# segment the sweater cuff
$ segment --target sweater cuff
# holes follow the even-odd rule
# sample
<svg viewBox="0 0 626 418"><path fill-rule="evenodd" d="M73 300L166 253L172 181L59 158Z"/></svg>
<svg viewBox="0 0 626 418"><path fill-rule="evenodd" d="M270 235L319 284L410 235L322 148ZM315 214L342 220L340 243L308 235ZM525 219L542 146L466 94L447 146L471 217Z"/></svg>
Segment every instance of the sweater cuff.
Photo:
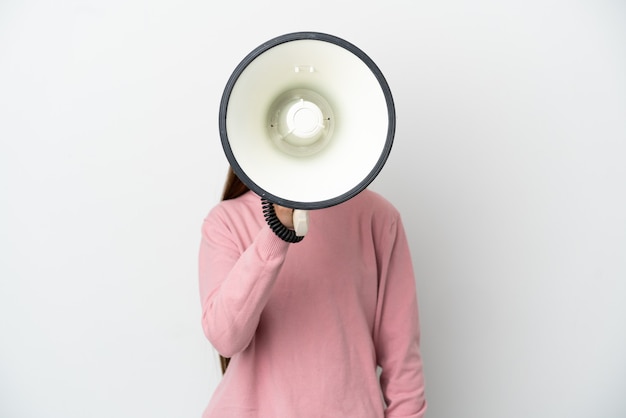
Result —
<svg viewBox="0 0 626 418"><path fill-rule="evenodd" d="M277 257L284 257L290 244L279 237L268 227L266 225L261 231L258 236L257 245L260 255L267 260Z"/></svg>

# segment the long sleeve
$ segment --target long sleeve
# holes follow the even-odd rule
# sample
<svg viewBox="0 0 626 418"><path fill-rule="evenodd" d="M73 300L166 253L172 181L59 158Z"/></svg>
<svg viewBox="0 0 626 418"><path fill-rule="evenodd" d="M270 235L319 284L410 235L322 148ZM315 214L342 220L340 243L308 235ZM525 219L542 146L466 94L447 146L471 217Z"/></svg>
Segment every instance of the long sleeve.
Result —
<svg viewBox="0 0 626 418"><path fill-rule="evenodd" d="M262 312L268 300L275 281L286 256L288 244L276 236L268 227L255 224L253 216L241 211L236 215L243 217L233 220L228 218L232 215L223 207L219 207L208 215L203 224L199 260L199 280L202 309L202 325L206 336L220 354L229 357L245 349L253 338Z"/></svg>
<svg viewBox="0 0 626 418"><path fill-rule="evenodd" d="M385 412L385 418L423 418L426 408L422 361L420 350L420 335L415 278L406 236L399 216L386 232L382 232L377 263L379 270L379 293L376 312L375 339L378 363L382 369L380 381L387 408Z"/></svg>

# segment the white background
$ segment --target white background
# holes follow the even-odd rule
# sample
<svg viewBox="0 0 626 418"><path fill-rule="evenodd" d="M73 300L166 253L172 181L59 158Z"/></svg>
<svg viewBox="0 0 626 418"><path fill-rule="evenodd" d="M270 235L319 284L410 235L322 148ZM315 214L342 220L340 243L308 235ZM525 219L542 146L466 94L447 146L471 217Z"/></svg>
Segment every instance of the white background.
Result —
<svg viewBox="0 0 626 418"><path fill-rule="evenodd" d="M288 32L306 30L328 32L355 43L379 65L393 90L398 112L396 141L389 161L372 186L398 206L405 220L417 274L430 418L623 418L626 412L626 5L618 0L442 1L198 1L184 0L66 1L2 0L0 12L0 416L10 418L199 417L219 377L216 355L201 332L196 267L201 220L219 198L227 165L220 146L217 125L219 99L229 75L243 57L262 42Z"/></svg>

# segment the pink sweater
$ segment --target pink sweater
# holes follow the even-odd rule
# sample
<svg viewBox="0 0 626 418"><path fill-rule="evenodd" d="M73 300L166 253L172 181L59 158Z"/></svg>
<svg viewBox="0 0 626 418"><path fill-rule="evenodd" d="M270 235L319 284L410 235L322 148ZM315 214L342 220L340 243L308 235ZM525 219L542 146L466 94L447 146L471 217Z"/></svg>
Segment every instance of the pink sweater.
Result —
<svg viewBox="0 0 626 418"><path fill-rule="evenodd" d="M237 199L222 202L211 211L203 223L199 263L200 292L202 307L202 325L206 336L219 353L232 359L202 418L423 418L426 407L419 341L418 306L411 258L400 216L390 203L374 192L366 190L350 200L334 207L310 211L309 233L302 242L293 245L282 241L265 225L259 197L250 191ZM379 382L376 366L382 369Z"/></svg>

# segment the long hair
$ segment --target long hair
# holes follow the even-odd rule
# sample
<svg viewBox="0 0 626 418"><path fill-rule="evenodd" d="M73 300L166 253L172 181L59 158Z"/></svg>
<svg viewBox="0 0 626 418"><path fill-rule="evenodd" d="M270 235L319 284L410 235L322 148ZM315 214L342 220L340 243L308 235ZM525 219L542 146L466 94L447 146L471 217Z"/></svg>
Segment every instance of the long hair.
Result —
<svg viewBox="0 0 626 418"><path fill-rule="evenodd" d="M250 190L235 174L231 167L229 167L223 191L222 196L222 200L228 200L237 198L245 193ZM230 358L223 357L222 355L219 355L222 374L225 373L230 361Z"/></svg>
<svg viewBox="0 0 626 418"><path fill-rule="evenodd" d="M229 167L224 187L222 196L222 200L227 200L237 198L245 193L250 190L236 175L231 167Z"/></svg>

